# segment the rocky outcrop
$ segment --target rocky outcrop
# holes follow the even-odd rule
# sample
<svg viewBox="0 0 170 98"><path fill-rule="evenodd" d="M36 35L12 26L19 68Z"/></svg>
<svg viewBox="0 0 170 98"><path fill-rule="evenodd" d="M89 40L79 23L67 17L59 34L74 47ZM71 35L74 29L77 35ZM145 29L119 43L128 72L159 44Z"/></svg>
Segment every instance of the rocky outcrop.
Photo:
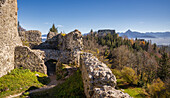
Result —
<svg viewBox="0 0 170 98"><path fill-rule="evenodd" d="M112 73L112 71L108 68L106 64L105 64L100 61L90 53L81 53L81 58L80 62L82 74L83 82L84 86L84 90L87 98L109 98L129 98L131 97L127 94L115 89L116 83L116 78Z"/></svg>
<svg viewBox="0 0 170 98"><path fill-rule="evenodd" d="M53 38L53 37L58 35L58 33L54 32L49 32L47 35L47 40Z"/></svg>
<svg viewBox="0 0 170 98"><path fill-rule="evenodd" d="M30 69L31 71L35 71L43 73L47 74L45 73L47 73L47 69L44 63L44 61L45 55L43 51L39 50L32 50L28 47L19 46L15 48L15 68L22 67L25 69Z"/></svg>
<svg viewBox="0 0 170 98"><path fill-rule="evenodd" d="M18 35L17 24L18 23L17 18L17 0L0 0L0 35L1 33L0 38L0 77L4 75L8 72L14 68L14 55L15 47L19 45L22 45L21 41Z"/></svg>
<svg viewBox="0 0 170 98"><path fill-rule="evenodd" d="M21 38L22 42L24 46L29 46L27 47L33 48L35 46L40 45L38 44L42 43L41 34L41 32L37 30L31 30L29 31L21 31L20 30L19 35Z"/></svg>

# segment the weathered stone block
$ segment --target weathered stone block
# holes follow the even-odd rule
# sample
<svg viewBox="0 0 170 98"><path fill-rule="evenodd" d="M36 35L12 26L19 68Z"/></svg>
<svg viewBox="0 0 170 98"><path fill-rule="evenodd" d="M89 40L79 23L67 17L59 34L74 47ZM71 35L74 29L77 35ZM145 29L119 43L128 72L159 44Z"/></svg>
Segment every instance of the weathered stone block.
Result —
<svg viewBox="0 0 170 98"><path fill-rule="evenodd" d="M37 30L32 30L28 31L21 31L20 30L19 35L21 38L22 42L24 46L28 46L28 47L32 48L40 44L41 42L42 44L41 33L41 32Z"/></svg>
<svg viewBox="0 0 170 98"><path fill-rule="evenodd" d="M16 47L15 50L15 68L22 67L25 69L30 69L31 71L35 71L43 73L47 74L45 73L47 73L47 69L44 63L44 61L45 55L43 51L39 50L32 50L28 47L24 46L18 46L20 47Z"/></svg>

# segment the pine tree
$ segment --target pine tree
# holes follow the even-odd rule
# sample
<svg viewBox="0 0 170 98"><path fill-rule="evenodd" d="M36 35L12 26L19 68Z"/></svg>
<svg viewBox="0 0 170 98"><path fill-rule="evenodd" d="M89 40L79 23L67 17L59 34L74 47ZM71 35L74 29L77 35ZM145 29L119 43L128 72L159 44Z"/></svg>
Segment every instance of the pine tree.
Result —
<svg viewBox="0 0 170 98"><path fill-rule="evenodd" d="M57 27L56 29L54 23L51 29L50 27L50 31L53 32L58 33Z"/></svg>
<svg viewBox="0 0 170 98"><path fill-rule="evenodd" d="M93 29L92 30L91 28L90 33L93 34Z"/></svg>
<svg viewBox="0 0 170 98"><path fill-rule="evenodd" d="M162 56L159 62L158 75L159 78L164 81L168 78L169 78L169 75L170 71L169 73L170 67L169 58L167 54L167 53L164 52L162 55Z"/></svg>

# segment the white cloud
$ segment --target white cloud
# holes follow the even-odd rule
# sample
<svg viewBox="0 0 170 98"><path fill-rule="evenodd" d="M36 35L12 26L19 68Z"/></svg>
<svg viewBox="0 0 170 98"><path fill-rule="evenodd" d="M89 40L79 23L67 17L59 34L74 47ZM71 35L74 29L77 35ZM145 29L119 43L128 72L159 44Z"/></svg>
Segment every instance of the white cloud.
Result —
<svg viewBox="0 0 170 98"><path fill-rule="evenodd" d="M64 26L62 25L57 25L57 27L62 28Z"/></svg>

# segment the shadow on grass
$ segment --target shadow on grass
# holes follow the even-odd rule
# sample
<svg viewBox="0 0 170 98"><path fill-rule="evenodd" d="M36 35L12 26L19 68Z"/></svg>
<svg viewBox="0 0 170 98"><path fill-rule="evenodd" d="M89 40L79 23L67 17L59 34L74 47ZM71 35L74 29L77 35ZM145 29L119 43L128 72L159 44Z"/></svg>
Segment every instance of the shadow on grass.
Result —
<svg viewBox="0 0 170 98"><path fill-rule="evenodd" d="M27 90L24 92L26 92L37 89L40 89L38 87L32 86Z"/></svg>
<svg viewBox="0 0 170 98"><path fill-rule="evenodd" d="M134 97L136 98L146 98L148 96L144 94L139 94Z"/></svg>
<svg viewBox="0 0 170 98"><path fill-rule="evenodd" d="M38 81L44 85L46 85L50 83L50 78L45 76L43 77L41 77L37 76Z"/></svg>

